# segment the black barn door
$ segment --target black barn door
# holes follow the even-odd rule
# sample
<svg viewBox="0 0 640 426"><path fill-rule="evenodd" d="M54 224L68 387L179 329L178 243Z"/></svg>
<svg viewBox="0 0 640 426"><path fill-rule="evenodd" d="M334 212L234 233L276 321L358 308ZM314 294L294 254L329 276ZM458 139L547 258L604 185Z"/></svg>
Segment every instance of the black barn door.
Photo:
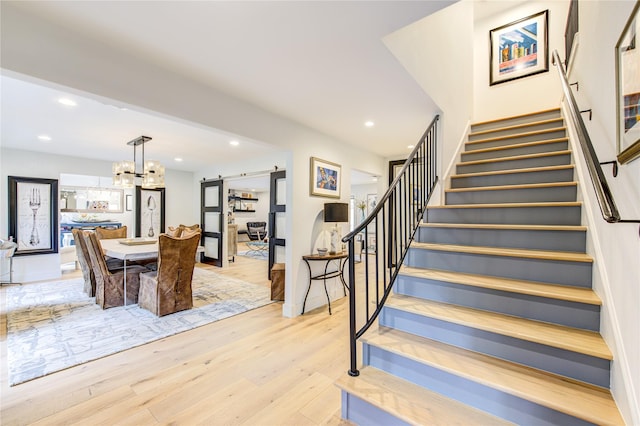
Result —
<svg viewBox="0 0 640 426"><path fill-rule="evenodd" d="M206 180L201 182L201 218L202 238L201 243L204 247L204 253L202 256L202 262L222 267L223 255L223 227L225 216L222 211L223 207L223 180L217 179L215 180Z"/></svg>

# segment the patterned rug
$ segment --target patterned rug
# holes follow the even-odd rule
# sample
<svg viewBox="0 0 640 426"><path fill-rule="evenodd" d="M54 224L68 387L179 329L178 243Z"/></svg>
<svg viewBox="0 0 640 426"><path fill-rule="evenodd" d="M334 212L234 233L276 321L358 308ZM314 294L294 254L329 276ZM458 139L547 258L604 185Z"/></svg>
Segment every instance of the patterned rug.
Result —
<svg viewBox="0 0 640 426"><path fill-rule="evenodd" d="M136 305L131 305L103 310L83 292L83 278L42 283L8 286L6 290L7 296L7 336L9 383L12 386L61 370L239 314L271 303L269 288L221 275L212 271L196 268L192 283L194 308L165 316L160 318Z"/></svg>
<svg viewBox="0 0 640 426"><path fill-rule="evenodd" d="M236 254L239 256L249 257L250 258L260 260L268 260L268 252L266 251L249 250L245 251L240 251Z"/></svg>

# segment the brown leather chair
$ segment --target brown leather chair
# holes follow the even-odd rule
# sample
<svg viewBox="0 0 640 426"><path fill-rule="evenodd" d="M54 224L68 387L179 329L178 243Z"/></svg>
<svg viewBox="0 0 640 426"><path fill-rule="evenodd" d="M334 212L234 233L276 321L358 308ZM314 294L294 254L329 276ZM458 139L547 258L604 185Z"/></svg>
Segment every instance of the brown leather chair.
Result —
<svg viewBox="0 0 640 426"><path fill-rule="evenodd" d="M169 226L168 229L167 234L173 237L180 238L190 236L197 232L201 232L200 225L196 224L189 226L181 224L177 227L173 227Z"/></svg>
<svg viewBox="0 0 640 426"><path fill-rule="evenodd" d="M95 276L90 261L89 254L84 237L84 233L81 229L73 228L71 231L74 238L78 262L80 266L84 280L84 291L91 297L95 297L96 285Z"/></svg>
<svg viewBox="0 0 640 426"><path fill-rule="evenodd" d="M139 307L149 310L157 316L161 316L188 309L193 308L192 291L191 285L195 263L195 256L200 238L200 231L187 238L175 238L163 233L159 237L159 254L157 271L140 273L140 287L138 303Z"/></svg>
<svg viewBox="0 0 640 426"><path fill-rule="evenodd" d="M91 232L84 232L84 237L95 276L96 284L96 293L95 291L96 302L104 309L117 306L122 306L124 303L124 270L120 270L112 272L108 269L106 261L101 252L101 246L95 233ZM139 283L139 276L141 272L149 271L145 268L138 265L127 266L127 304L137 303L138 299Z"/></svg>
<svg viewBox="0 0 640 426"><path fill-rule="evenodd" d="M95 230L98 240L107 239L127 238L127 226L123 226L118 228L97 227Z"/></svg>

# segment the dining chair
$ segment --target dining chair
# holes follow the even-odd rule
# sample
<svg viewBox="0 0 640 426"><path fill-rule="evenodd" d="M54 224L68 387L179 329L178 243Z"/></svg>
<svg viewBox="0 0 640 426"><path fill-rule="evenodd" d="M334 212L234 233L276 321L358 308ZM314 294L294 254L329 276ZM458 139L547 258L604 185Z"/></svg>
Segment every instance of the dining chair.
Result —
<svg viewBox="0 0 640 426"><path fill-rule="evenodd" d="M107 262L102 255L101 247L96 234L92 232L84 232L84 238L92 264L96 282L96 290L95 292L96 302L103 310L112 307L124 305L124 270L110 271L107 266ZM142 266L138 265L127 266L126 274L127 284L127 304L137 304L140 278L140 273L148 270Z"/></svg>
<svg viewBox="0 0 640 426"><path fill-rule="evenodd" d="M94 229L97 236L98 240L106 239L127 238L127 226L123 226L119 228L98 227Z"/></svg>
<svg viewBox="0 0 640 426"><path fill-rule="evenodd" d="M84 292L91 297L95 297L96 285L95 276L92 268L90 262L89 254L84 237L84 231L80 229L74 228L71 230L75 243L76 251L78 262L80 265L84 281Z"/></svg>
<svg viewBox="0 0 640 426"><path fill-rule="evenodd" d="M161 316L188 309L193 308L192 291L191 285L195 263L195 256L200 238L200 232L196 232L189 237L177 238L164 234L159 235L159 251L157 271L145 272L140 274L140 286L138 302L139 307L146 309L158 316Z"/></svg>
<svg viewBox="0 0 640 426"><path fill-rule="evenodd" d="M167 231L166 233L170 236L177 238L178 238L181 236L182 232L182 225L178 226L179 227L168 226Z"/></svg>
<svg viewBox="0 0 640 426"><path fill-rule="evenodd" d="M179 238L193 235L196 232L201 232L200 225L196 224L188 226L181 224L177 227L168 226L167 234L173 237Z"/></svg>

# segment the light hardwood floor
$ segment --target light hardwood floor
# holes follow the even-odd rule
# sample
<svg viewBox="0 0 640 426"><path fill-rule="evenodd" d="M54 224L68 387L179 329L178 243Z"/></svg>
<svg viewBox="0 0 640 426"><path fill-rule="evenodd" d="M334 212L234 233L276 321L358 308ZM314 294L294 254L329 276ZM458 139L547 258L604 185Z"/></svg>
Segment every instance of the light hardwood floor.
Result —
<svg viewBox="0 0 640 426"><path fill-rule="evenodd" d="M283 318L279 302L227 319L12 387L7 385L6 338L6 287L0 290L0 352L2 356L0 388L0 424L7 426L28 424L51 425L67 424L100 425L130 424L137 425L169 424L184 425L307 425L342 424L340 417L340 393L334 383L349 367L348 340L348 310L347 297L332 303L333 315L329 316L325 306L293 319ZM266 278L267 262L236 256L236 262L226 269L214 268L218 272L259 284L270 285ZM79 275L76 271L68 277Z"/></svg>

